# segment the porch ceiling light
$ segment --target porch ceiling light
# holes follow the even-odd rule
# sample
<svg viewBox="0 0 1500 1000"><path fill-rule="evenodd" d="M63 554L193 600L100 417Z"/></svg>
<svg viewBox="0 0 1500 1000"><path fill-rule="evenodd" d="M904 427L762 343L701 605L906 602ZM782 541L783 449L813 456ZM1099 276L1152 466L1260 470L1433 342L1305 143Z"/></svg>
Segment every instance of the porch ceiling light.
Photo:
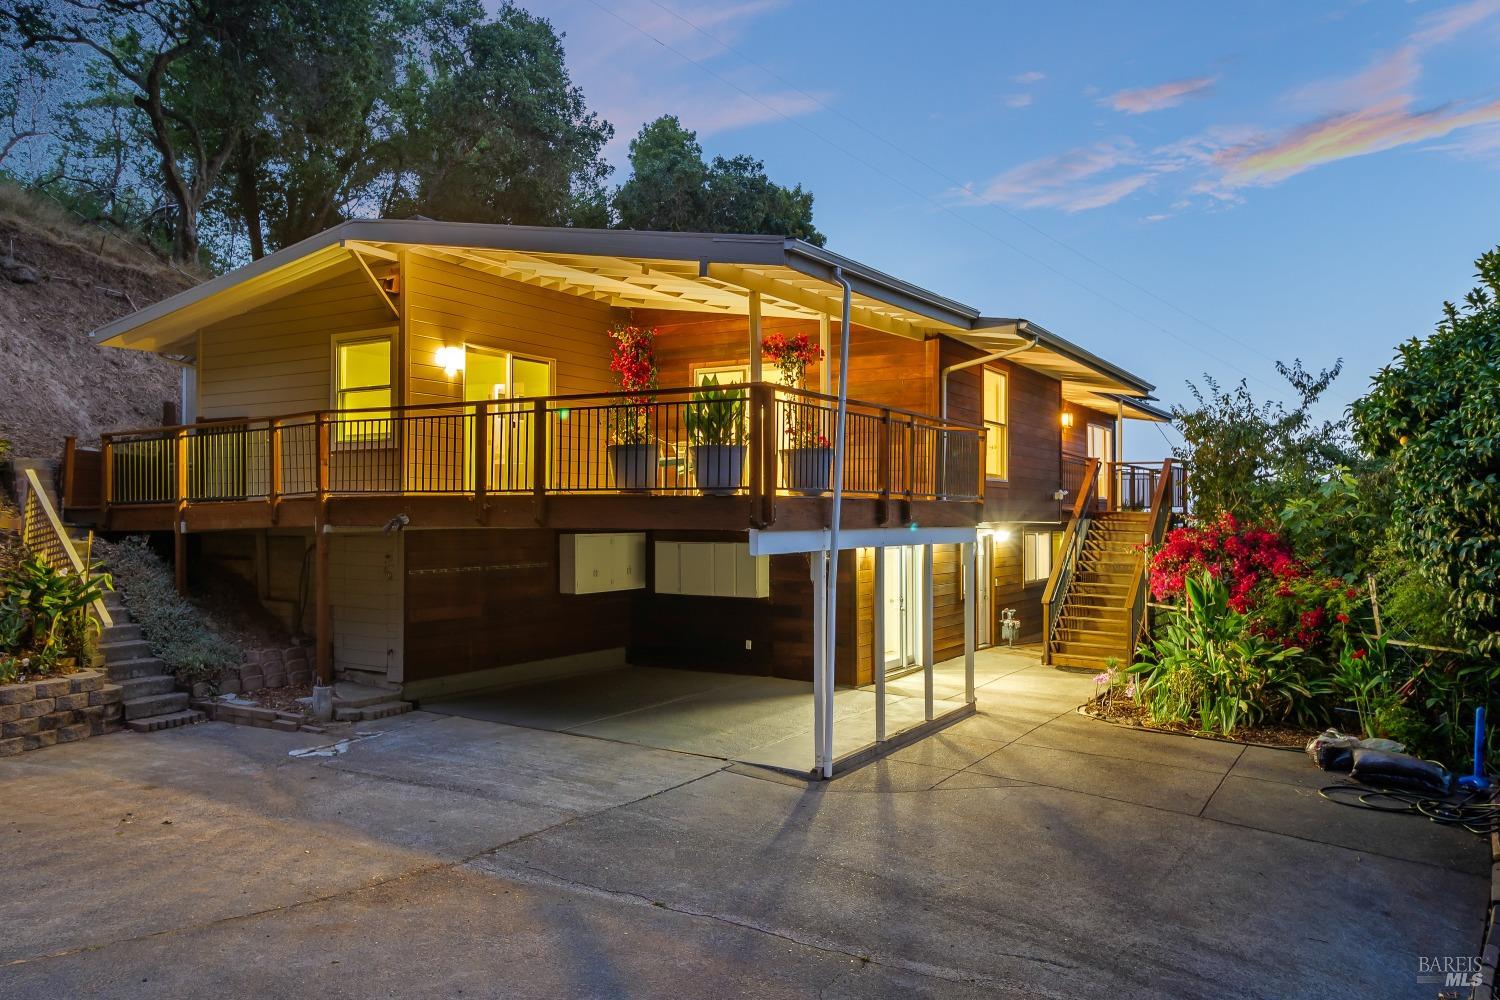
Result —
<svg viewBox="0 0 1500 1000"><path fill-rule="evenodd" d="M445 373L449 378L453 378L464 369L464 352L462 348L451 346L446 346L438 349L435 353L435 361L438 366L442 367Z"/></svg>

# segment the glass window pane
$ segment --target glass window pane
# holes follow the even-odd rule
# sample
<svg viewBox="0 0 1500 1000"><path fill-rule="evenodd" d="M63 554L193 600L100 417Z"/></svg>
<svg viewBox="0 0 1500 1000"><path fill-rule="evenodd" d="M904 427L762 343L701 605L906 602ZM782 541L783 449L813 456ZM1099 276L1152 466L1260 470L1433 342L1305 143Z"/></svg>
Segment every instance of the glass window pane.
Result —
<svg viewBox="0 0 1500 1000"><path fill-rule="evenodd" d="M338 348L338 390L360 387L390 386L390 372L391 347L389 338L340 344Z"/></svg>
<svg viewBox="0 0 1500 1000"><path fill-rule="evenodd" d="M512 370L513 382L511 398L543 397L551 394L551 366L547 362L515 357L512 360Z"/></svg>
<svg viewBox="0 0 1500 1000"><path fill-rule="evenodd" d="M983 419L987 422L1001 424L1006 423L1006 379L1005 374L988 369L984 370L984 382Z"/></svg>

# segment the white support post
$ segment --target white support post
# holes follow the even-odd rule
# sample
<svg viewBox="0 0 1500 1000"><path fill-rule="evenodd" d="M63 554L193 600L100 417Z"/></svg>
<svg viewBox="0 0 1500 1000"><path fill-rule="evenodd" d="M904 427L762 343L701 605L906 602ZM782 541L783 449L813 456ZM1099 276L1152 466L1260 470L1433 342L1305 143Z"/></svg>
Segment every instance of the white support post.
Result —
<svg viewBox="0 0 1500 1000"><path fill-rule="evenodd" d="M748 296L749 322L748 326L749 344L749 380L754 383L763 381L762 360L762 346L761 297L759 291L751 291Z"/></svg>
<svg viewBox="0 0 1500 1000"><path fill-rule="evenodd" d="M875 710L875 743L883 742L886 738L885 590L885 548L874 547L872 620L872 657L876 701Z"/></svg>
<svg viewBox="0 0 1500 1000"><path fill-rule="evenodd" d="M832 360L830 348L830 318L828 314L820 312L819 317L819 345L822 355L822 360L820 366L819 391L825 395L831 393L831 378ZM840 365L844 364L841 358Z"/></svg>
<svg viewBox="0 0 1500 1000"><path fill-rule="evenodd" d="M923 559L922 577L924 592L922 604L921 635L921 650L924 687L924 719L930 722L934 717L934 569L934 546L929 544L922 547Z"/></svg>
<svg viewBox="0 0 1500 1000"><path fill-rule="evenodd" d="M976 544L968 543L960 546L962 565L962 577L966 584L964 590L964 625L965 687L965 704L973 704L975 700L975 652L977 643L975 629L976 625L975 602L978 583L977 574Z"/></svg>
<svg viewBox="0 0 1500 1000"><path fill-rule="evenodd" d="M828 738L832 722L824 696L825 686L828 686L829 665L827 659L827 619L826 612L827 552L820 550L810 554L814 609L814 653L813 676L814 726L814 770L823 777L831 777L831 759L825 758L825 747L832 742Z"/></svg>

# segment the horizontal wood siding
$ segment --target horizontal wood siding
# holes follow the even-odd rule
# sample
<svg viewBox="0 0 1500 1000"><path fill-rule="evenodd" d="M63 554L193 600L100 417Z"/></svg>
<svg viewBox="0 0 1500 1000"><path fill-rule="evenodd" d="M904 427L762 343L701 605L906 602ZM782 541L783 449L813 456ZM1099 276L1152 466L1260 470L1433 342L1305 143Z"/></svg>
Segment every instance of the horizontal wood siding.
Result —
<svg viewBox="0 0 1500 1000"><path fill-rule="evenodd" d="M1054 378L1002 359L988 366L1007 374L1009 397L1008 424L1009 452L1007 481L991 480L987 481L984 522L1040 521L1053 522L1059 518L1059 503L1052 497L1060 482L1061 424L1061 383ZM949 416L977 422L982 419L982 365L951 374L949 381ZM941 363L944 367L983 355L979 350L945 337L941 342Z"/></svg>
<svg viewBox="0 0 1500 1000"><path fill-rule="evenodd" d="M439 347L468 345L512 352L553 361L556 394L607 392L616 387L608 368L611 343L607 331L625 314L597 301L510 280L420 251L409 252L405 258L404 289L408 363L407 402L417 404L459 401L463 396L462 376L449 377L434 361Z"/></svg>
<svg viewBox="0 0 1500 1000"><path fill-rule="evenodd" d="M1020 640L1035 641L1040 638L1042 630L1042 616L1041 601L1046 585L1045 580L1028 586L1024 582L1024 573L1021 529L1013 530L1008 540L994 539L991 572L994 618L998 623L1000 612L1008 608L1016 610L1021 623ZM991 627L994 640L999 643L998 624Z"/></svg>
<svg viewBox="0 0 1500 1000"><path fill-rule="evenodd" d="M405 680L414 681L588 652L628 646L631 594L567 595L559 592L558 532L547 530L503 530L463 529L405 533Z"/></svg>
<svg viewBox="0 0 1500 1000"><path fill-rule="evenodd" d="M395 316L364 273L353 260L316 285L261 305L248 312L203 329L198 367L198 416L206 418L271 416L328 408L331 402L331 339L335 334L366 330L379 330L395 334Z"/></svg>
<svg viewBox="0 0 1500 1000"><path fill-rule="evenodd" d="M334 633L334 664L336 672L351 670L380 674L393 683L402 681L402 579L400 537L393 534L336 534L330 536L330 602L332 606Z"/></svg>

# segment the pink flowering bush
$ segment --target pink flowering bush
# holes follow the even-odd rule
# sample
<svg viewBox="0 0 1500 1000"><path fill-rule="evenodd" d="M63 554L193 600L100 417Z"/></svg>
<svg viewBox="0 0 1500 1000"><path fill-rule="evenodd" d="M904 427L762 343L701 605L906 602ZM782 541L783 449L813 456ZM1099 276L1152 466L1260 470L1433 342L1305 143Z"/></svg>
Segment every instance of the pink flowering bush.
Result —
<svg viewBox="0 0 1500 1000"><path fill-rule="evenodd" d="M654 354L655 329L627 325L615 327L610 333L613 343L609 368L625 396L618 407L611 413L612 435L615 444L641 444L650 440L651 411L654 400L652 393L658 386L658 372Z"/></svg>

